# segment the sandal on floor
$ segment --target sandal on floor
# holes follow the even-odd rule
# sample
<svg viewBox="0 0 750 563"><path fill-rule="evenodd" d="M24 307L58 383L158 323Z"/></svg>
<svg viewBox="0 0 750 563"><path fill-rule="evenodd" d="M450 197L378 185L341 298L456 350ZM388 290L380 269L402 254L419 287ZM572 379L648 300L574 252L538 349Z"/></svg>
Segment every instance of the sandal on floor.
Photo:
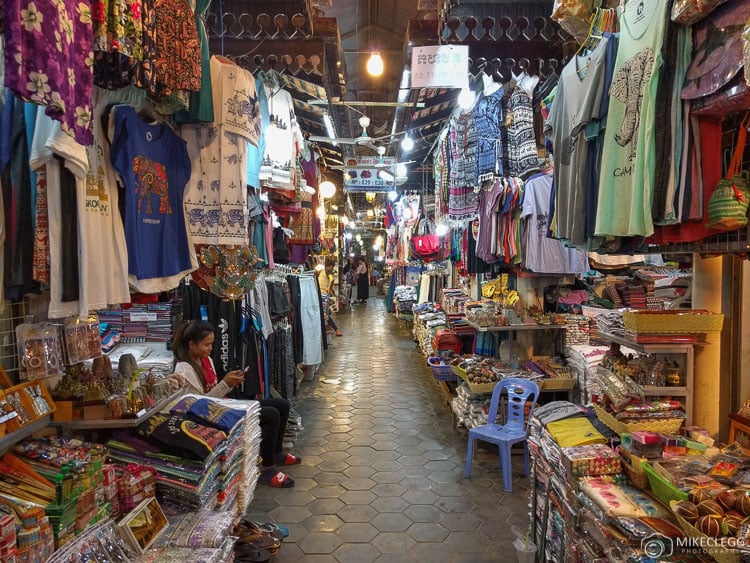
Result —
<svg viewBox="0 0 750 563"><path fill-rule="evenodd" d="M243 545L236 545L234 548L234 561L238 563L267 563L271 558L271 554L268 550L256 546L252 544L245 544Z"/></svg>
<svg viewBox="0 0 750 563"><path fill-rule="evenodd" d="M256 522L245 519L242 519L239 524L235 528L235 535L238 535L237 530L249 529L251 528L269 534L275 538L282 541L285 538L289 536L289 529L285 526L272 523L262 522Z"/></svg>
<svg viewBox="0 0 750 563"><path fill-rule="evenodd" d="M337 337L342 337L343 335L344 334L339 331L336 331L335 334Z"/></svg>
<svg viewBox="0 0 750 563"><path fill-rule="evenodd" d="M275 457L275 461L277 465L282 465L286 466L300 464L301 462L301 457L288 453L282 453L276 456Z"/></svg>
<svg viewBox="0 0 750 563"><path fill-rule="evenodd" d="M272 487L283 488L290 488L294 486L294 480L288 475L277 470L275 473L271 472L262 471L259 480L261 482Z"/></svg>

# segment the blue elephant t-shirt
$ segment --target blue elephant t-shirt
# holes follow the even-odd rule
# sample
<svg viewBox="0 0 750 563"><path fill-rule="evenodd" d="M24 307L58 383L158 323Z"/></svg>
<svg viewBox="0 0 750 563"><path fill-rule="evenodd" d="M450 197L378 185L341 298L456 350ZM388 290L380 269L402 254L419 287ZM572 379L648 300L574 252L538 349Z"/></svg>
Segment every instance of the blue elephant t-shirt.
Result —
<svg viewBox="0 0 750 563"><path fill-rule="evenodd" d="M188 238L183 207L183 194L191 172L191 165L185 142L165 123L146 124L131 106L116 107L114 118L114 133L111 151L111 162L121 179L124 190L124 221L128 260L129 281L134 288L146 294L173 289L182 277L195 268Z"/></svg>

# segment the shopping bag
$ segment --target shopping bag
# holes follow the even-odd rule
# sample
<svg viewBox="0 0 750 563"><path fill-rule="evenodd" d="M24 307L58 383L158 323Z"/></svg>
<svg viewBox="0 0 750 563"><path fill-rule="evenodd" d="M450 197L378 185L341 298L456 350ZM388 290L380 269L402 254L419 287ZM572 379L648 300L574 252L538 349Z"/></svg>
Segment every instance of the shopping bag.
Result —
<svg viewBox="0 0 750 563"><path fill-rule="evenodd" d="M747 135L747 129L750 124L750 114L747 114L740 124L737 142L732 160L727 171L726 177L719 182L710 197L708 204L708 227L724 231L733 231L746 226L748 222L747 215L750 193L750 183L747 171L739 172L744 152Z"/></svg>

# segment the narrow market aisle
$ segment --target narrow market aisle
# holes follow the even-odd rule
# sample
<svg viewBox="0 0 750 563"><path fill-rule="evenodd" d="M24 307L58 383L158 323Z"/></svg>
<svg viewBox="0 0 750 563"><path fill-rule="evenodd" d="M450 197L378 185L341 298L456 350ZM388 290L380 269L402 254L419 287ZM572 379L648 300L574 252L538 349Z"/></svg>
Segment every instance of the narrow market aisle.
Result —
<svg viewBox="0 0 750 563"><path fill-rule="evenodd" d="M314 382L305 382L293 407L302 417L303 428L295 451L303 457L302 465L288 468L297 483L293 489L258 488L249 512L251 518L285 524L291 532L274 561L339 561L347 563L365 561L467 562L516 560L510 529L511 523L525 530L529 521L526 496L529 480L522 477L523 456L514 456L514 492L504 493L496 450L481 450L476 454L471 480L463 480L467 431L453 428L452 415L410 333L410 326L386 313L383 299L372 296L368 305L355 305L335 317L345 336L334 339L326 363Z"/></svg>

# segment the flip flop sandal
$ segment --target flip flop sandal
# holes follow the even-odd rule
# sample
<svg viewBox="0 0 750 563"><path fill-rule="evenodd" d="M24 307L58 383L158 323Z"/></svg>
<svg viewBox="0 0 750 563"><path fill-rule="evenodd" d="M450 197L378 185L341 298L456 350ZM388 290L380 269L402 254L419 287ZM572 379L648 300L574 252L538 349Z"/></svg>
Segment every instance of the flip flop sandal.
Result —
<svg viewBox="0 0 750 563"><path fill-rule="evenodd" d="M247 544L243 545L236 545L234 548L234 561L238 563L265 563L269 562L272 556L270 552L266 549L258 547L252 544Z"/></svg>
<svg viewBox="0 0 750 563"><path fill-rule="evenodd" d="M290 488L294 486L294 481L291 477L287 475L282 472L277 472L272 478L268 479L267 477L261 476L260 481L272 487L283 488Z"/></svg>
<svg viewBox="0 0 750 563"><path fill-rule="evenodd" d="M277 459L276 462L277 465L282 465L286 466L300 464L302 459L301 457L288 453L286 453L281 459Z"/></svg>
<svg viewBox="0 0 750 563"><path fill-rule="evenodd" d="M253 545L260 548L268 550L278 549L281 545L281 541L264 532L258 531L251 531L238 536L237 544L242 545Z"/></svg>
<svg viewBox="0 0 750 563"><path fill-rule="evenodd" d="M269 534L276 539L283 541L289 534L289 530L284 526L271 523L261 523L243 519L235 527L235 535L237 535L245 530L255 530L264 533Z"/></svg>

